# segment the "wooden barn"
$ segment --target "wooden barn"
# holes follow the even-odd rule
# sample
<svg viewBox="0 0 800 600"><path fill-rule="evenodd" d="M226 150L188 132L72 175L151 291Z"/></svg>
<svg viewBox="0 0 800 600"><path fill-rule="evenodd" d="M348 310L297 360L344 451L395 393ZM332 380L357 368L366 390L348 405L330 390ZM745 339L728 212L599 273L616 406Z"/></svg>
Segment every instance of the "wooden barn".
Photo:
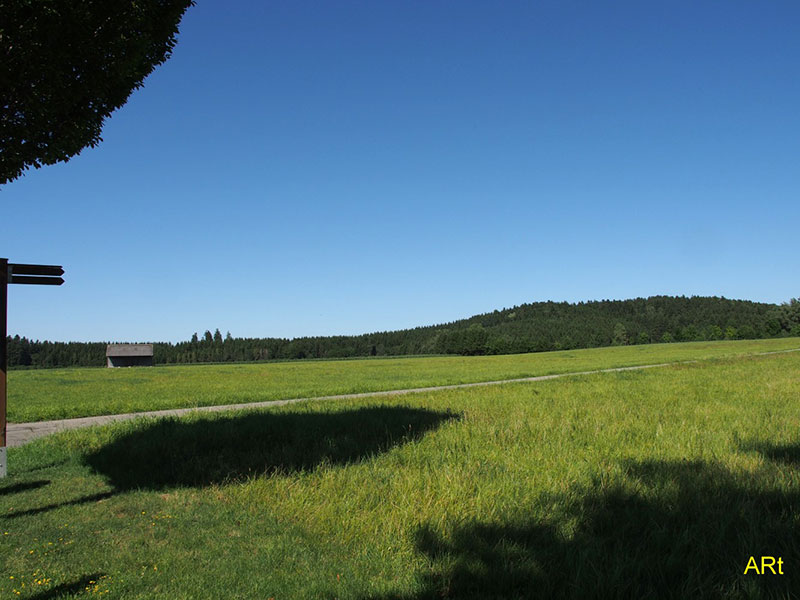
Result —
<svg viewBox="0 0 800 600"><path fill-rule="evenodd" d="M107 367L153 366L153 344L109 344L107 347Z"/></svg>

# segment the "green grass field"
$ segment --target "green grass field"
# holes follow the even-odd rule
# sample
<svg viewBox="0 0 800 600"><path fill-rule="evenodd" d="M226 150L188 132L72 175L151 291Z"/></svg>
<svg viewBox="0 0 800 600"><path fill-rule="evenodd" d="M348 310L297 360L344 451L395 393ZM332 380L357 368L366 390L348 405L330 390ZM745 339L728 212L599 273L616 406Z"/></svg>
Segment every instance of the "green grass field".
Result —
<svg viewBox="0 0 800 600"><path fill-rule="evenodd" d="M765 340L660 344L515 355L475 357L441 357L327 361L307 361L253 364L175 366L131 369L76 369L11 371L9 375L8 418L13 423L163 409L193 407L409 388L506 379L656 363L726 357L745 354L800 348L800 337Z"/></svg>
<svg viewBox="0 0 800 600"><path fill-rule="evenodd" d="M438 598L791 598L800 590L800 353L732 357L642 371L596 374L549 381L422 393L397 397L297 404L268 410L196 415L180 419L130 421L107 427L70 431L9 450L10 477L0 483L0 596L43 599L106 596L110 598L419 599ZM750 556L782 557L784 575L743 574ZM658 346L641 362L665 362L679 351L716 352L725 346ZM213 381L220 367L151 370L178 377ZM564 357L537 355L507 370L556 369ZM595 367L612 366L628 347L586 354ZM349 362L296 365L300 368L357 368ZM101 377L99 371L60 371L65 376Z"/></svg>

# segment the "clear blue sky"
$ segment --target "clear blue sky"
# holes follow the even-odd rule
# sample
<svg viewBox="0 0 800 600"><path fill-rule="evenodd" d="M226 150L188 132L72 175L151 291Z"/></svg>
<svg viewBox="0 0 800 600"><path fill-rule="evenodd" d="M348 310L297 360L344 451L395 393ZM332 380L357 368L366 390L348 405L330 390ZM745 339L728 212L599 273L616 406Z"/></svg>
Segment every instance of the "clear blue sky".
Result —
<svg viewBox="0 0 800 600"><path fill-rule="evenodd" d="M0 254L13 261L64 264L66 284L60 288L9 286L9 333L50 340L183 340L216 327L235 336L294 336L360 333L444 322L525 302L627 298L660 294L713 295L776 303L800 296L798 256L800 221L800 5L796 2L438 2L200 2L185 15L176 51L105 125L103 143L66 163L34 170L0 189Z"/></svg>

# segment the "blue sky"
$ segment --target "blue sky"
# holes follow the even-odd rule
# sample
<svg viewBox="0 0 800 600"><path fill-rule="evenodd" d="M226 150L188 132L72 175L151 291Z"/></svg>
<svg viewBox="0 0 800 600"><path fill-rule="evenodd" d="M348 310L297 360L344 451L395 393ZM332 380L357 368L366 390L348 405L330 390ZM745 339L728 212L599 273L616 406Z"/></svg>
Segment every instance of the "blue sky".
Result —
<svg viewBox="0 0 800 600"><path fill-rule="evenodd" d="M350 334L439 323L526 302L626 298L659 294L714 295L778 303L800 295L797 253L800 177L800 4L793 2L293 2L199 2L184 18L176 51L106 123L103 143L66 163L34 170L0 189L0 252L14 262L64 264L66 284L60 288L9 286L9 332L41 340L179 341L214 327L244 337Z"/></svg>

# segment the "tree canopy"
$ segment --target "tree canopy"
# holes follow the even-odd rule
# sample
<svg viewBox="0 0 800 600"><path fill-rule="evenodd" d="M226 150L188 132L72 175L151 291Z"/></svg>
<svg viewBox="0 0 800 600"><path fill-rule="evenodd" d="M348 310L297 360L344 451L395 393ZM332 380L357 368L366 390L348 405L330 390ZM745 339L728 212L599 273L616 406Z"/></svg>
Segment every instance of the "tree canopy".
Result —
<svg viewBox="0 0 800 600"><path fill-rule="evenodd" d="M38 167L68 160L87 146L95 147L101 140L103 122L113 111L125 104L133 90L139 88L154 68L168 59L175 45L180 21L192 0L0 0L0 155L0 185L15 179L31 166Z"/></svg>

